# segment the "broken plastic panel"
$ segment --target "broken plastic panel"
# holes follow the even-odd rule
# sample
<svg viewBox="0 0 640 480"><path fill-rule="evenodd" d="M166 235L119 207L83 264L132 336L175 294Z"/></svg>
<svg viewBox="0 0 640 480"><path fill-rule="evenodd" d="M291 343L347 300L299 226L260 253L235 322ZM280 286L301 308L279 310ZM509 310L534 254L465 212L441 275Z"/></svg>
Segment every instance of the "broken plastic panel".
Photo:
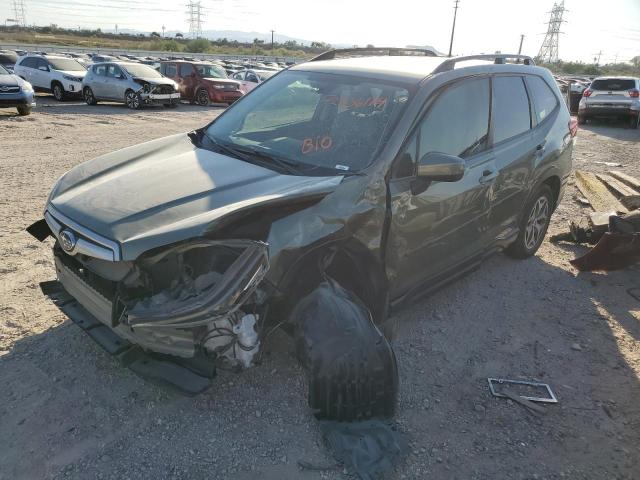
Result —
<svg viewBox="0 0 640 480"><path fill-rule="evenodd" d="M493 396L504 398L508 398L506 394L501 393L502 389L508 387L510 391L515 393L521 397L532 402L553 403L558 403L558 400L548 384L534 382L513 380L504 379L488 378L489 387ZM536 397L534 394L538 394Z"/></svg>

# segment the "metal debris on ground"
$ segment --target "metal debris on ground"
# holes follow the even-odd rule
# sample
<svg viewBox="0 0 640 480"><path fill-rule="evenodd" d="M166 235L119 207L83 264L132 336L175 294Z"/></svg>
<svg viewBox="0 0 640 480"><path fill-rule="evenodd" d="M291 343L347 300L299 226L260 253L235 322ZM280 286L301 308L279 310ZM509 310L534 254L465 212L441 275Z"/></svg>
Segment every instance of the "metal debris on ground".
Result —
<svg viewBox="0 0 640 480"><path fill-rule="evenodd" d="M549 403L558 403L557 398L548 384L536 382L495 378L488 378L488 383L492 396L503 398L510 398L515 395L522 399L532 402ZM546 396L523 395L522 392L538 392Z"/></svg>

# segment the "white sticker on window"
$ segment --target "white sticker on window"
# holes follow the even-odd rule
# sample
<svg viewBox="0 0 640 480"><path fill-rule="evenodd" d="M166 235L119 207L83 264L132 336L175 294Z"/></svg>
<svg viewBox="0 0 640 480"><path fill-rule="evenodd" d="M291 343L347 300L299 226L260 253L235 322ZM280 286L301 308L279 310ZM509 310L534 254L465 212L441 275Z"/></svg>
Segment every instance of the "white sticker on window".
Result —
<svg viewBox="0 0 640 480"><path fill-rule="evenodd" d="M348 166L346 166L338 164L336 166L335 164L335 169L348 171L351 168Z"/></svg>

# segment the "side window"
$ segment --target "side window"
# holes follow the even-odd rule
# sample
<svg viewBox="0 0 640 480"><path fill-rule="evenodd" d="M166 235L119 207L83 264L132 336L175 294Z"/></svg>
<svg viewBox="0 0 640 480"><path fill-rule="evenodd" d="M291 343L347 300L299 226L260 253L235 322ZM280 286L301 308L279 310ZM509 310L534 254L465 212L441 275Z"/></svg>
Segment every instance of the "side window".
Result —
<svg viewBox="0 0 640 480"><path fill-rule="evenodd" d="M37 68L36 58L32 57L27 57L22 61L20 65L24 67L31 68Z"/></svg>
<svg viewBox="0 0 640 480"><path fill-rule="evenodd" d="M110 64L112 65L108 65L107 72L107 76L113 78L118 78L122 73L121 69L116 65Z"/></svg>
<svg viewBox="0 0 640 480"><path fill-rule="evenodd" d="M510 138L527 131L531 128L531 120L529 102L523 79L521 76L498 76L493 78L493 110L494 144Z"/></svg>
<svg viewBox="0 0 640 480"><path fill-rule="evenodd" d="M558 104L557 98L549 86L541 77L531 75L527 77L527 83L533 98L533 102L535 109L536 118L538 123L542 122L550 113L554 111Z"/></svg>
<svg viewBox="0 0 640 480"><path fill-rule="evenodd" d="M190 64L181 64L180 67L180 77L187 77L194 73L194 69L192 65Z"/></svg>
<svg viewBox="0 0 640 480"><path fill-rule="evenodd" d="M259 83L259 80L257 76L253 73L248 73L246 76L246 81L254 83Z"/></svg>
<svg viewBox="0 0 640 480"><path fill-rule="evenodd" d="M101 76L106 76L106 72L107 66L103 64L99 64L94 66L93 69L94 74Z"/></svg>
<svg viewBox="0 0 640 480"><path fill-rule="evenodd" d="M164 66L163 64L164 70L164 75L168 77L177 77L177 68L175 64L165 64Z"/></svg>
<svg viewBox="0 0 640 480"><path fill-rule="evenodd" d="M430 152L438 152L467 158L485 149L487 145L489 124L490 94L489 79L475 79L461 82L445 89L436 99L430 108L419 129L418 154L416 160Z"/></svg>
<svg viewBox="0 0 640 480"><path fill-rule="evenodd" d="M36 68L42 71L49 71L49 66L47 61L43 59L39 58L37 60L36 58L37 66Z"/></svg>
<svg viewBox="0 0 640 480"><path fill-rule="evenodd" d="M232 78L236 80L240 80L240 81L244 80L244 72L238 72L234 74Z"/></svg>
<svg viewBox="0 0 640 480"><path fill-rule="evenodd" d="M411 141L406 146L402 152L395 161L392 167L391 172L392 178L401 178L413 176L415 173L415 167L417 163L417 139L418 135L414 134Z"/></svg>

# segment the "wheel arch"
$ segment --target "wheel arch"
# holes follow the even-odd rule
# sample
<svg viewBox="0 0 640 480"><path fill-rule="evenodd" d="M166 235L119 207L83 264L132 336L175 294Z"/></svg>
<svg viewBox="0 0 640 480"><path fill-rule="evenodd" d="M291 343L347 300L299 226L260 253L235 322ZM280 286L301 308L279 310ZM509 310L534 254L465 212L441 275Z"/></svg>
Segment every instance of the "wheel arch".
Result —
<svg viewBox="0 0 640 480"><path fill-rule="evenodd" d="M545 185L549 186L552 192L553 196L553 205L554 211L558 204L561 187L561 181L559 176L555 174L548 176L545 180L541 182L541 186Z"/></svg>

